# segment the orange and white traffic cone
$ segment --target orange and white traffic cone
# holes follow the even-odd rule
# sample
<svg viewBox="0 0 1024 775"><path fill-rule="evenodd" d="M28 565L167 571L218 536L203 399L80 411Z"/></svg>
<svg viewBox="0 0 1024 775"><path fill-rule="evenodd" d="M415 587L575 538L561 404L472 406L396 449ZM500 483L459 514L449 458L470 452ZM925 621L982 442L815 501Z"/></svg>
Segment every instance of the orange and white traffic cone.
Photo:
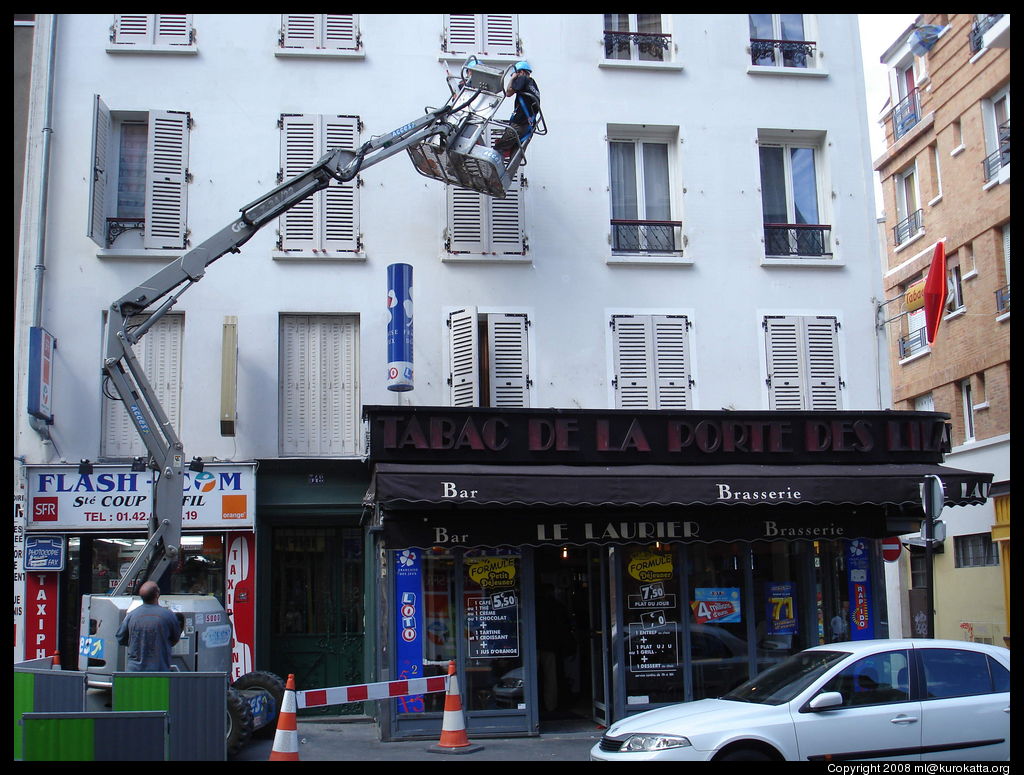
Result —
<svg viewBox="0 0 1024 775"><path fill-rule="evenodd" d="M297 728L296 721L296 704L294 678L294 674L289 674L287 680L281 708L279 712L277 728L269 761L299 761Z"/></svg>
<svg viewBox="0 0 1024 775"><path fill-rule="evenodd" d="M436 753L459 754L470 753L481 750L484 746L471 744L468 738L466 730L454 659L449 664L448 676L449 680L445 701L440 740L438 744L431 746L428 750Z"/></svg>
<svg viewBox="0 0 1024 775"><path fill-rule="evenodd" d="M51 670L57 671L61 671L62 669L59 651L55 651L51 663Z"/></svg>

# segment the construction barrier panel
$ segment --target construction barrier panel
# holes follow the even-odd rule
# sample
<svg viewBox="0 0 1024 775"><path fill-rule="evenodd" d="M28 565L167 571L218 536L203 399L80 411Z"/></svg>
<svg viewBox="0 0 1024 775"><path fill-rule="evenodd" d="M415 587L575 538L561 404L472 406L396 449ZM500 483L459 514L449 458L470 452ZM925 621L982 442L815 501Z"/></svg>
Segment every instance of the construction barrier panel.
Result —
<svg viewBox="0 0 1024 775"><path fill-rule="evenodd" d="M85 712L86 708L87 679L83 672L53 670L53 658L48 657L14 664L13 684L14 759L19 760L22 755L22 734L19 723L25 713Z"/></svg>
<svg viewBox="0 0 1024 775"><path fill-rule="evenodd" d="M167 714L163 712L83 712L79 713L24 713L20 720L22 734L15 737L21 739L21 761L165 761L168 757L168 727Z"/></svg>
<svg viewBox="0 0 1024 775"><path fill-rule="evenodd" d="M449 676L443 675L423 678L307 690L296 692L297 708L302 709L373 700L387 699L409 695L447 691Z"/></svg>
<svg viewBox="0 0 1024 775"><path fill-rule="evenodd" d="M115 712L164 711L171 721L168 753L170 761L226 761L226 748L227 682L225 673L215 672L202 673L170 672L166 673L114 673L112 707Z"/></svg>

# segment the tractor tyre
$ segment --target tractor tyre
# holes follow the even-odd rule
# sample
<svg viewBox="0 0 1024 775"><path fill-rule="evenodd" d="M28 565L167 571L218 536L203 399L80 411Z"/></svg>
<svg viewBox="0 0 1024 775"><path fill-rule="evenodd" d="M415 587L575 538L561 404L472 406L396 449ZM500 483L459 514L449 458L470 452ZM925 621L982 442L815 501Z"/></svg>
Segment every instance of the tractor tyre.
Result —
<svg viewBox="0 0 1024 775"><path fill-rule="evenodd" d="M226 740L226 750L229 758L237 755L251 738L253 733L253 722L251 709L246 699L234 688L228 687L226 707L227 713Z"/></svg>
<svg viewBox="0 0 1024 775"><path fill-rule="evenodd" d="M275 715L271 723L253 731L253 736L263 738L271 736L276 732L277 722L283 703L286 685L284 681L278 676L270 672L260 671L254 671L243 675L234 681L231 685L234 689L240 691L256 689L260 689L266 692L273 698L275 705Z"/></svg>

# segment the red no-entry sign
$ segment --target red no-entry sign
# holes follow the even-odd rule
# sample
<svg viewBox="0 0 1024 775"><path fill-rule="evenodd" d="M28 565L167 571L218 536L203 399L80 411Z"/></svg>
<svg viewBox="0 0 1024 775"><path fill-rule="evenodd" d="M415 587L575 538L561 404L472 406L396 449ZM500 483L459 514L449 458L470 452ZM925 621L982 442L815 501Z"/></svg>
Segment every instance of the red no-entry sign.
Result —
<svg viewBox="0 0 1024 775"><path fill-rule="evenodd" d="M895 562L900 556L902 549L901 540L897 537L889 537L882 540L882 556L885 561L890 562Z"/></svg>

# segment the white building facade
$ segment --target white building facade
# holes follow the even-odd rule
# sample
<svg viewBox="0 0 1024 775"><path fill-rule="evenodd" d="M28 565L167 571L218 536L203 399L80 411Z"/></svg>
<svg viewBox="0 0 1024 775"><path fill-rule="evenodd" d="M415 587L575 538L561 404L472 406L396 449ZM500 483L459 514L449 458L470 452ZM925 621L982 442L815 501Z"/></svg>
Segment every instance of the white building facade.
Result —
<svg viewBox="0 0 1024 775"><path fill-rule="evenodd" d="M210 515L195 508L185 547L241 622L236 658L299 674L303 665L322 665L316 646L329 631L338 665L310 668L308 687L342 685L402 673L372 601L393 595L390 559L367 526L363 497L369 477L363 407L753 412L874 412L888 408L885 354L875 325L880 276L857 20L854 15L441 14L238 14L137 15L73 14L39 18L57 27L49 114L43 53L37 61L27 185L46 188L45 224L25 215L18 292L15 364L28 363L30 325L54 337L49 415L30 416L27 370L15 369L15 479L25 533L60 534L78 575L53 582L63 606L41 635L27 616L19 618L17 660L36 642L65 651L76 643L76 594L101 590L140 536L129 509L77 506L65 496L103 497L103 482L122 482L143 449L121 408L105 395L100 372L105 311L112 301L235 219L240 208L312 163L329 147L354 147L423 115L449 98L446 80L471 54L500 69L526 59L540 88L547 134L534 138L519 178L505 200L491 199L418 176L404 153L316 196L210 267L137 348L190 457L201 457L219 485L239 483L241 500ZM581 627L572 654L560 667L561 703L582 697L601 718L716 689L695 671L665 698L596 667ZM412 265L415 306L414 390L387 391L387 266ZM515 553L523 600L551 581L563 603L588 608L578 589L620 584L626 547L616 559L562 569L555 554ZM802 597L798 645L830 639L829 618L844 615L839 600L814 607L812 549L791 550ZM509 671L526 670L526 695L467 710L523 715L525 726L496 726L535 733L543 709L532 658L489 664L473 648L499 685ZM703 545L707 563L741 568L753 543ZM674 562L691 589L736 588L754 595L754 580L700 585L694 555ZM536 637L531 608L520 609L517 651L526 654ZM396 710L384 725L394 737L420 729L401 718L428 708ZM47 495L65 511L52 526L40 522L34 504ZM764 616L752 601L736 628L745 641ZM455 577L473 552L433 560ZM52 131L47 168L36 140L48 116ZM19 579L26 604L49 586ZM680 665L697 661L695 651L676 639ZM740 657L742 678L760 664L751 650ZM193 476L186 499L201 497L205 480ZM231 560L240 545L253 564L241 569ZM876 634L885 634L885 604L879 597ZM630 645L616 641L611 651L627 664ZM87 482L78 471L82 459L95 467ZM328 605L318 593L328 586L339 591ZM630 623L605 610L621 633Z"/></svg>

